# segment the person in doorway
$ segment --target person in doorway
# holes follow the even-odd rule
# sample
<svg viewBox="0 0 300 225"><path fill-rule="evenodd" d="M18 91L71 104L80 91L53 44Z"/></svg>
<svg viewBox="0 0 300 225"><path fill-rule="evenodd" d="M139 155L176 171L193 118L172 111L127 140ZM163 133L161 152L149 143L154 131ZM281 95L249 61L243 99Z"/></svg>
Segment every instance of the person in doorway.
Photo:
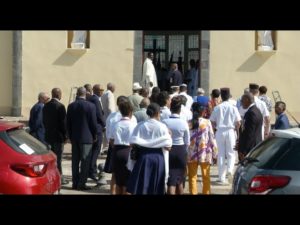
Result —
<svg viewBox="0 0 300 225"><path fill-rule="evenodd" d="M152 87L157 87L157 79L156 72L155 68L153 64L154 55L152 52L148 52L147 57L144 62L143 67L143 71L142 76L143 74L142 81L142 86L145 87L149 88Z"/></svg>

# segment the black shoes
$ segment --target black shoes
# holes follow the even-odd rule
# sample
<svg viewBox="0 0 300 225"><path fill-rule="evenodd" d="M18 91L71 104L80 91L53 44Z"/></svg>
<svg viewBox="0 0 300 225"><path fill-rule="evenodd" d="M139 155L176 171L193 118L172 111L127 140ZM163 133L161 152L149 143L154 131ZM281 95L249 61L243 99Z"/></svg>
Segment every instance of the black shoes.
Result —
<svg viewBox="0 0 300 225"><path fill-rule="evenodd" d="M78 189L76 190L82 190L80 191L87 190L91 190L92 188L88 186L85 185L81 187L76 188Z"/></svg>

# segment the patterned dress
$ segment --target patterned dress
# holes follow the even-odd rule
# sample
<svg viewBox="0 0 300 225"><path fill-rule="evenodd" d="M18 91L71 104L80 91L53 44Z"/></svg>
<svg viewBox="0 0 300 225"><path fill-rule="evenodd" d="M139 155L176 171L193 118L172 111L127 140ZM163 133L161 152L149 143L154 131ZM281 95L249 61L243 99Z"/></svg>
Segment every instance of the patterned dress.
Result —
<svg viewBox="0 0 300 225"><path fill-rule="evenodd" d="M198 129L191 131L191 142L188 151L188 161L197 161L198 163L205 162L212 164L212 159L218 158L217 157L217 146L212 126L210 120L203 118L199 118L199 124Z"/></svg>

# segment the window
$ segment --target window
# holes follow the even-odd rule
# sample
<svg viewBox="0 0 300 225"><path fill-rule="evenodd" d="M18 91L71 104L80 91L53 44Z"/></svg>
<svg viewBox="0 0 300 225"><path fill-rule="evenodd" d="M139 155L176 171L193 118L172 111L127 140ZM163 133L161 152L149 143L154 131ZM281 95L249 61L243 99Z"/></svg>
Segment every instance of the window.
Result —
<svg viewBox="0 0 300 225"><path fill-rule="evenodd" d="M255 32L255 50L258 51L272 51L277 50L277 33L276 31L266 30L259 30Z"/></svg>
<svg viewBox="0 0 300 225"><path fill-rule="evenodd" d="M254 162L253 164L255 164L258 168L262 168L267 169L273 168L274 163L276 163L281 156L283 151L288 148L290 143L290 139L284 138L272 137L262 142L251 151L247 157L254 158L258 160L258 162Z"/></svg>
<svg viewBox="0 0 300 225"><path fill-rule="evenodd" d="M280 159L274 167L274 169L281 170L293 170L300 171L300 162L299 164L300 158L300 153L299 149L300 145L300 139L295 138L291 140L291 145L289 149L286 149L286 150Z"/></svg>
<svg viewBox="0 0 300 225"><path fill-rule="evenodd" d="M68 37L67 48L78 49L86 49L90 48L90 31L84 30L74 30L72 31L68 31Z"/></svg>
<svg viewBox="0 0 300 225"><path fill-rule="evenodd" d="M2 132L0 135L0 139L4 140L12 149L18 152L26 154L30 154L41 155L46 154L50 151L47 150L47 146L45 145L41 142L33 137L24 130L22 129L16 129L6 132Z"/></svg>

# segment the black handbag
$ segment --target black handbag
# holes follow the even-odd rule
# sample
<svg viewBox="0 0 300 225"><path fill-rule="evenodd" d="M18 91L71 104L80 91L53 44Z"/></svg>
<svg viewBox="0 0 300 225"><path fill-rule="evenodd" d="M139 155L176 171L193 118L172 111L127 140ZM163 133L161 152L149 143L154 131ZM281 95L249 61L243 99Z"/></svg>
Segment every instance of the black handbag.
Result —
<svg viewBox="0 0 300 225"><path fill-rule="evenodd" d="M133 145L131 150L130 153L130 159L133 160L137 160L139 157L140 151L140 147L137 145Z"/></svg>

